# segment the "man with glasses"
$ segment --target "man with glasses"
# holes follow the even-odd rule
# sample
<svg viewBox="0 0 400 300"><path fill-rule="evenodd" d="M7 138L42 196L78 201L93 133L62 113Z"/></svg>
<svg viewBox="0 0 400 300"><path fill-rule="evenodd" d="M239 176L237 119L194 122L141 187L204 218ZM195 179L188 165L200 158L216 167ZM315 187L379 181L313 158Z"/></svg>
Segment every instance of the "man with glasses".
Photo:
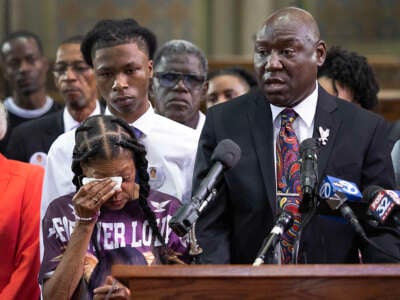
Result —
<svg viewBox="0 0 400 300"><path fill-rule="evenodd" d="M41 117L45 115L59 110L62 106L49 97L46 92L46 77L48 69L48 60L43 54L43 50L41 42L37 35L28 31L17 31L6 37L1 44L0 51L3 75L10 85L11 95L3 101L8 113L7 134L0 143L0 153L5 153L6 147L11 133L16 126L24 122Z"/></svg>
<svg viewBox="0 0 400 300"><path fill-rule="evenodd" d="M168 118L194 129L200 133L205 121L205 116L200 110L200 105L206 93L208 87L206 79L206 75L208 71L208 64L204 52L195 45L190 42L183 40L171 40L163 45L157 52L154 59L154 75L152 87L155 105L158 113Z"/></svg>
<svg viewBox="0 0 400 300"><path fill-rule="evenodd" d="M39 119L26 122L15 128L11 135L7 149L8 157L18 160L28 162L45 166L48 150L55 139L61 134L75 128L90 115L103 113L104 109L97 100L96 82L93 69L86 64L80 51L80 45L84 36L74 36L63 41L58 48L55 63L53 67L53 72L56 86L65 101L65 108L62 110Z"/></svg>

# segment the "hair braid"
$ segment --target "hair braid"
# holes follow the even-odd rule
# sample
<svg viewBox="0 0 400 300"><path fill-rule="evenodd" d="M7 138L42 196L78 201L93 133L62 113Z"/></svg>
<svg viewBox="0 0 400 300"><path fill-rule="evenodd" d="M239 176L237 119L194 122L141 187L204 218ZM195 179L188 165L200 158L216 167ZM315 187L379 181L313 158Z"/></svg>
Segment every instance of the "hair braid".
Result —
<svg viewBox="0 0 400 300"><path fill-rule="evenodd" d="M143 212L148 222L153 233L160 242L162 246L160 258L162 263L167 263L164 253L167 253L167 247L164 239L158 227L155 214L148 205L147 199L150 191L149 180L149 176L147 172L148 163L146 157L146 151L144 146L138 142L132 128L124 121L114 116L97 115L88 118L84 122L76 131L75 136L75 145L73 153L73 157L72 170L74 174L73 182L78 190L81 185L81 179L83 172L80 164L96 158L111 159L121 153L125 148L132 152L136 170L136 175L139 186L139 205Z"/></svg>

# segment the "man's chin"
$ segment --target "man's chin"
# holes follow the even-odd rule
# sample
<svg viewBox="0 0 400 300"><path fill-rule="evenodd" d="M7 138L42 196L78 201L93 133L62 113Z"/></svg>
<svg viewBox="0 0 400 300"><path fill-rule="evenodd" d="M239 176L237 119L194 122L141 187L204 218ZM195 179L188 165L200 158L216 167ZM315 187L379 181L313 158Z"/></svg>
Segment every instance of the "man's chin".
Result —
<svg viewBox="0 0 400 300"><path fill-rule="evenodd" d="M81 99L83 98L78 99L74 98L65 98L65 103L68 103L68 106L73 109L82 109L87 106L87 102L86 99Z"/></svg>
<svg viewBox="0 0 400 300"><path fill-rule="evenodd" d="M25 95L23 96L28 96L35 93L39 90L36 86L25 86L21 88L19 88L20 94Z"/></svg>

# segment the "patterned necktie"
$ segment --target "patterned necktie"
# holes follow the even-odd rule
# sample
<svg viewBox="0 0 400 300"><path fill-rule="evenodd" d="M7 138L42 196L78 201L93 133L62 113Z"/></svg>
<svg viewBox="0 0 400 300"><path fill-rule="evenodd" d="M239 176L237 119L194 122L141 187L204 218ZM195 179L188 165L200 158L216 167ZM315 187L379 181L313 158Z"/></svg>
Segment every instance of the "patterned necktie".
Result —
<svg viewBox="0 0 400 300"><path fill-rule="evenodd" d="M287 108L281 112L281 126L276 144L277 181L277 199L280 209L292 212L294 217L294 223L292 227L281 236L281 262L285 264L290 263L293 252L293 244L297 234L301 220L301 216L299 212L299 207L301 199L301 195L292 195L301 193L300 176L300 163L299 142L292 126L294 121L297 116L293 109ZM280 194L293 194L291 195L278 195Z"/></svg>
<svg viewBox="0 0 400 300"><path fill-rule="evenodd" d="M131 128L136 138L137 139L139 140L140 138L143 134L144 133L137 128L132 125L130 125Z"/></svg>

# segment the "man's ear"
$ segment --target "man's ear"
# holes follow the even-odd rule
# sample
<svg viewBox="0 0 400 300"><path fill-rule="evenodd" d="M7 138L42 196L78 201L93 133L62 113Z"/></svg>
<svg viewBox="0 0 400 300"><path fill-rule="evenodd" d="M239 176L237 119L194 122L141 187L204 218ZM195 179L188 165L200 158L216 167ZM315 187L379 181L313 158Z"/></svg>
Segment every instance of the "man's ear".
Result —
<svg viewBox="0 0 400 300"><path fill-rule="evenodd" d="M47 73L49 69L49 62L48 58L43 56L41 59L43 64L43 68L45 71L45 73Z"/></svg>
<svg viewBox="0 0 400 300"><path fill-rule="evenodd" d="M204 99L207 94L208 89L209 85L209 81L208 80L204 82L202 87L201 94L202 92L202 96Z"/></svg>
<svg viewBox="0 0 400 300"><path fill-rule="evenodd" d="M152 79L153 75L153 60L149 60L148 63L149 77L151 77Z"/></svg>
<svg viewBox="0 0 400 300"><path fill-rule="evenodd" d="M314 56L315 55L316 62L318 66L322 66L326 58L326 46L324 41L323 40L319 40L317 43L317 47L316 45Z"/></svg>

